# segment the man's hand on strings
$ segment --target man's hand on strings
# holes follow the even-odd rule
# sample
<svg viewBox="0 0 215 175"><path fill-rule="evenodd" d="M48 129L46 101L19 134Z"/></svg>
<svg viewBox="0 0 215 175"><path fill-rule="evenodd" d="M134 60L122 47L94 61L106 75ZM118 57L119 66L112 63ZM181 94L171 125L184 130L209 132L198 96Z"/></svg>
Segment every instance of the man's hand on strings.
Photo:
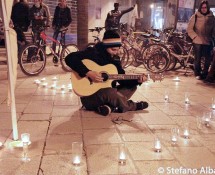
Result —
<svg viewBox="0 0 215 175"><path fill-rule="evenodd" d="M99 72L94 71L91 71L87 72L86 76L92 80L94 82L102 82L103 80L103 78Z"/></svg>
<svg viewBox="0 0 215 175"><path fill-rule="evenodd" d="M147 77L144 73L143 75L139 77L138 81L139 83L143 83L143 82L147 81Z"/></svg>

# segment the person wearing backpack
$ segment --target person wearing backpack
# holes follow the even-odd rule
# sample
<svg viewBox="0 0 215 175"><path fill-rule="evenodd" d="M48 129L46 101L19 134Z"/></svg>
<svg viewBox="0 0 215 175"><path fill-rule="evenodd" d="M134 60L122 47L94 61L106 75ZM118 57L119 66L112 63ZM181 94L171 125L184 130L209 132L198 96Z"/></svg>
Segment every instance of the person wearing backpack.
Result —
<svg viewBox="0 0 215 175"><path fill-rule="evenodd" d="M197 12L191 16L191 17L188 24L187 31L188 34L192 40L194 49L195 60L194 61L194 73L196 77L196 79L200 80L204 80L207 77L212 57L211 53L212 49L211 43L212 39L215 35L215 18L210 8L209 4L207 0L203 0L200 4ZM201 65L203 57L205 58L203 69Z"/></svg>

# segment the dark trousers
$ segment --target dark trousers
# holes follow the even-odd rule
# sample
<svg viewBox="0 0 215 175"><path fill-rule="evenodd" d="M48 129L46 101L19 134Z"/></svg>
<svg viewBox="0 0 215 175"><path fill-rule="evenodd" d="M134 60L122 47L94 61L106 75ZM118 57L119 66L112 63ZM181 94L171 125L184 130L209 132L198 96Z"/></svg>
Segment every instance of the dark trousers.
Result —
<svg viewBox="0 0 215 175"><path fill-rule="evenodd" d="M195 59L194 62L194 70L195 76L201 76L205 78L207 76L209 67L210 67L211 59L211 46L209 45L193 44L194 48ZM202 57L205 57L205 61L203 67L201 67Z"/></svg>
<svg viewBox="0 0 215 175"><path fill-rule="evenodd" d="M53 36L53 37L56 41L60 32L61 34L61 44L64 45L65 45L65 33L63 32L58 31L60 30L55 30ZM56 47L56 42L53 42L52 48L55 53Z"/></svg>
<svg viewBox="0 0 215 175"><path fill-rule="evenodd" d="M136 109L136 103L132 102L134 101L129 100L132 95L133 95L137 88L136 86L134 87L129 89L125 88L115 89L117 88L107 88L101 89L92 95L90 96L85 97L81 97L81 101L84 107L88 110L92 110L96 111L98 107L103 105L107 105L113 109L116 108L118 108L118 112L135 111Z"/></svg>

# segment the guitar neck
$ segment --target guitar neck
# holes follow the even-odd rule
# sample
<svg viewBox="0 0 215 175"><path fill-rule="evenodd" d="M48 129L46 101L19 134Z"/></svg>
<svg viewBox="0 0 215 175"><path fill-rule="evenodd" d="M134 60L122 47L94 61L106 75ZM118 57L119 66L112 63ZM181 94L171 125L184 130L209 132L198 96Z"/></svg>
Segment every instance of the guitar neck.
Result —
<svg viewBox="0 0 215 175"><path fill-rule="evenodd" d="M142 75L133 75L119 74L108 74L108 79L117 80L126 80L137 79Z"/></svg>

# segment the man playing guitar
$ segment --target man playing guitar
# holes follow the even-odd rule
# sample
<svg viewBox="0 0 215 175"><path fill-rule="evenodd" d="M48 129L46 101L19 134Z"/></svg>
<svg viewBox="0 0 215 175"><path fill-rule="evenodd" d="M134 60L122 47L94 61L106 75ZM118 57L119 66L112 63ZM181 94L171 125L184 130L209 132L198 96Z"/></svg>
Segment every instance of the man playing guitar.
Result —
<svg viewBox="0 0 215 175"><path fill-rule="evenodd" d="M127 111L131 111L142 110L148 107L148 103L143 101L139 102L135 102L131 100L129 100L136 90L138 85L147 80L147 77L144 75L140 75L135 77L131 77L127 81L125 73L120 63L120 59L117 53L121 45L121 41L120 37L115 31L107 30L104 34L103 41L97 44L92 48L90 47L83 51L75 52L69 54L65 59L67 65L73 70L72 77L72 82L73 88L76 94L80 96L83 106L88 110L92 110L104 116L106 116L112 112L117 112L122 113ZM107 73L114 73L119 74L111 77L117 80L111 82L107 80L109 78L104 69L104 73L98 72L104 68L108 68ZM79 81L84 83L86 84L79 84L75 82ZM87 91L93 88L92 94ZM118 79L119 75L121 77ZM98 68L97 70L96 65Z"/></svg>

